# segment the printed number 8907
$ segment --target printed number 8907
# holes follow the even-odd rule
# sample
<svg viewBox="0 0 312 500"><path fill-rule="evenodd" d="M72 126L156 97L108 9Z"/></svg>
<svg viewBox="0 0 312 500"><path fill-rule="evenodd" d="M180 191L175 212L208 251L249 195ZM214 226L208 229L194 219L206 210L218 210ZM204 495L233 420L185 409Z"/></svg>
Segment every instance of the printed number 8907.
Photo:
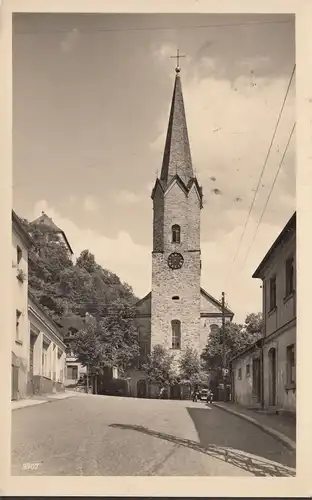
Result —
<svg viewBox="0 0 312 500"><path fill-rule="evenodd" d="M23 469L28 470L35 470L39 467L39 463L24 463L23 465Z"/></svg>

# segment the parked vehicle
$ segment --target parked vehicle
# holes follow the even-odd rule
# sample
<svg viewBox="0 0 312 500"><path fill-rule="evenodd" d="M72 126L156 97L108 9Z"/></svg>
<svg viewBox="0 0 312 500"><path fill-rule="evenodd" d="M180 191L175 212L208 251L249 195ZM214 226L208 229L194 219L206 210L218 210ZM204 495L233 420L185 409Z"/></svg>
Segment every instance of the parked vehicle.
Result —
<svg viewBox="0 0 312 500"><path fill-rule="evenodd" d="M202 388L199 393L199 400L202 401L206 401L207 399L208 393L208 389L204 388Z"/></svg>

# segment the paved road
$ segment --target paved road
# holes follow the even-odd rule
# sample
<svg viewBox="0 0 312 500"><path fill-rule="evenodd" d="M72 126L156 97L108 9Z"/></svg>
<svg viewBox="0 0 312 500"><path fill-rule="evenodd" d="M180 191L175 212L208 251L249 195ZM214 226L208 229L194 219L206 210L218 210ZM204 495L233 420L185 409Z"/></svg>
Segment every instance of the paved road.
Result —
<svg viewBox="0 0 312 500"><path fill-rule="evenodd" d="M184 401L145 400L125 398L87 395L80 395L72 398L12 411L12 475L109 475L204 476L285 476L294 474L295 455L275 439L251 424L212 406ZM35 469L24 469L28 463L39 464Z"/></svg>

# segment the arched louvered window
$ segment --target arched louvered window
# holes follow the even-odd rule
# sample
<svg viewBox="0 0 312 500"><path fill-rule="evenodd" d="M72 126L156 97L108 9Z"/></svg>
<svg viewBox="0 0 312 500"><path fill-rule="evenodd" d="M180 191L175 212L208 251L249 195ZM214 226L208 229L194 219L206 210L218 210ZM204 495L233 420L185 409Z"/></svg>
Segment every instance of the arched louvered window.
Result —
<svg viewBox="0 0 312 500"><path fill-rule="evenodd" d="M172 349L181 349L181 322L178 320L172 320L171 324L172 328Z"/></svg>
<svg viewBox="0 0 312 500"><path fill-rule="evenodd" d="M180 243L180 226L176 224L172 226L172 243Z"/></svg>

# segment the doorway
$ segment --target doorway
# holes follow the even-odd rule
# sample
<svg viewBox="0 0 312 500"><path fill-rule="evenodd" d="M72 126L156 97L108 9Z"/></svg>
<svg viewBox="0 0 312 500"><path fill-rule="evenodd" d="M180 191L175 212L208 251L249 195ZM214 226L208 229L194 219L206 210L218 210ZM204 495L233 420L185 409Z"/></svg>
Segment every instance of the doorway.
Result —
<svg viewBox="0 0 312 500"><path fill-rule="evenodd" d="M260 358L254 358L252 364L252 386L253 398L255 402L256 403L260 403L261 397L261 387L260 366Z"/></svg>
<svg viewBox="0 0 312 500"><path fill-rule="evenodd" d="M275 406L276 404L276 350L275 348L271 348L268 353L269 359L269 405L271 406Z"/></svg>
<svg viewBox="0 0 312 500"><path fill-rule="evenodd" d="M143 379L144 380L139 380L137 383L137 397L140 398L146 398L147 396L147 385L145 380Z"/></svg>
<svg viewBox="0 0 312 500"><path fill-rule="evenodd" d="M30 395L34 395L34 387L33 372L34 352L34 347L36 340L37 337L31 333L30 339L29 354L29 363L28 382L28 391Z"/></svg>

